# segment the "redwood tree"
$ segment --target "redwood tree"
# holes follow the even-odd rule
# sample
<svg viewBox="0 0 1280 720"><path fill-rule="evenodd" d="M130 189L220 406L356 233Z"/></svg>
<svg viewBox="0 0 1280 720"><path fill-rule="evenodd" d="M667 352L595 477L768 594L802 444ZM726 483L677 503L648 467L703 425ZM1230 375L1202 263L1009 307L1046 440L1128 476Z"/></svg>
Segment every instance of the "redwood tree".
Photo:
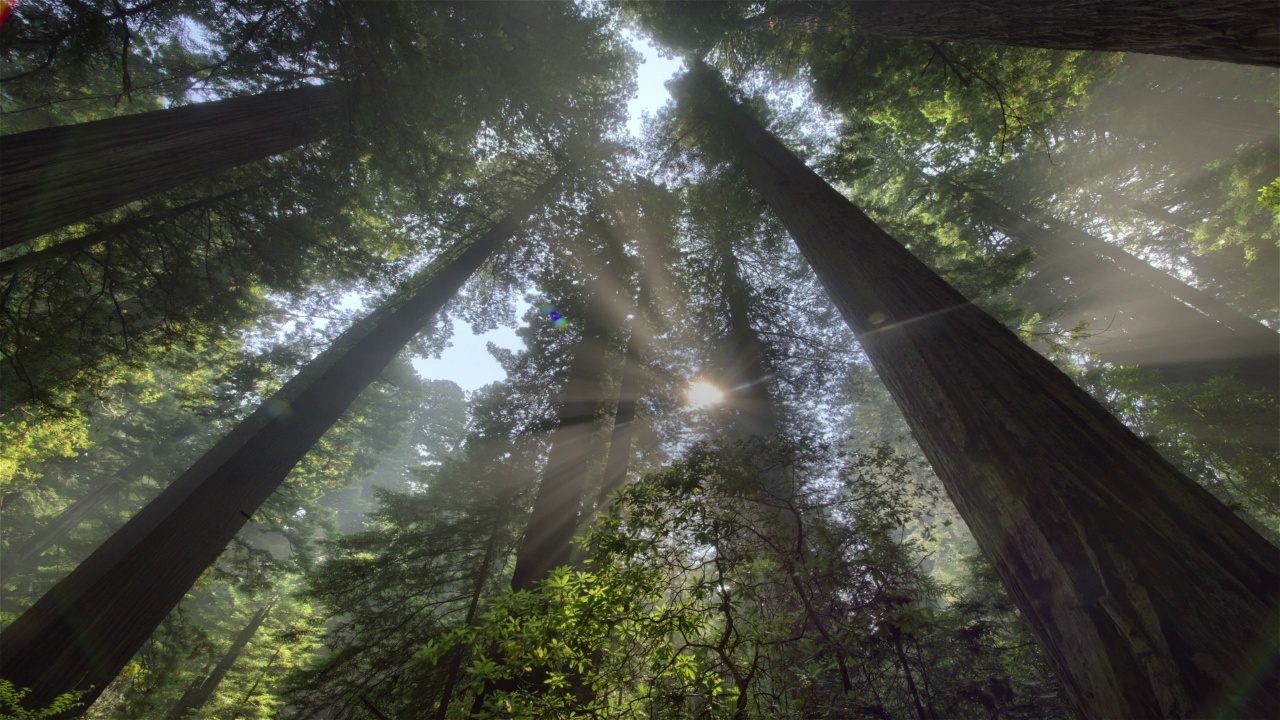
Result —
<svg viewBox="0 0 1280 720"><path fill-rule="evenodd" d="M310 86L0 136L0 182L5 190L0 196L0 247L8 247L121 206L243 164L275 155L314 141L332 131L343 93L335 86Z"/></svg>
<svg viewBox="0 0 1280 720"><path fill-rule="evenodd" d="M1047 361L937 276L817 175L733 101L714 72L700 63L674 88L682 112L698 129L704 148L738 166L792 235L908 420L917 440L982 548L1033 629L1083 717L1201 717L1232 713L1261 717L1280 715L1280 672L1273 649L1280 595L1280 552L1199 486L1186 478Z"/></svg>
<svg viewBox="0 0 1280 720"><path fill-rule="evenodd" d="M1126 2L1099 0L801 0L774 0L758 11L759 4L724 2L677 10L643 0L629 4L645 7L650 16L669 24L670 36L663 38L694 49L711 37L704 30L717 25L731 32L755 32L783 27L806 31L841 28L870 37L938 42L949 41L1068 50L1131 52L1280 67L1280 28L1273 0L1137 0Z"/></svg>
<svg viewBox="0 0 1280 720"><path fill-rule="evenodd" d="M441 254L398 294L346 332L210 450L90 556L0 634L0 676L32 691L25 701L31 707L45 707L63 692L81 692L81 702L92 703L296 464L385 367L458 291L465 282L560 186L563 170L513 207L505 217L475 241L463 241Z"/></svg>
<svg viewBox="0 0 1280 720"><path fill-rule="evenodd" d="M191 686L179 699L167 715L167 720L177 720L197 711L207 703L223 679L238 659L240 655L266 619L271 609L271 603L260 608L241 631L236 635L231 645L223 655L208 676Z"/></svg>

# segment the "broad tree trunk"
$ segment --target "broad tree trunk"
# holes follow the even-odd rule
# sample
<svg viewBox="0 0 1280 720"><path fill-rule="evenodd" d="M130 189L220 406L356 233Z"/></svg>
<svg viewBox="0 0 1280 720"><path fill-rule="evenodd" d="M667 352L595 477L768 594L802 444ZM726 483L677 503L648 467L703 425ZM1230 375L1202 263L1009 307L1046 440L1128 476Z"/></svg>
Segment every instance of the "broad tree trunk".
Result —
<svg viewBox="0 0 1280 720"><path fill-rule="evenodd" d="M1280 717L1280 671L1272 654L1280 599L1280 552L1208 493L1181 474L1051 364L941 279L826 183L733 101L713 72L699 64L675 89L680 108L697 125L709 147L731 156L787 228L869 356L955 504L1034 631L1079 712L1085 718L1203 717L1235 712L1248 717Z"/></svg>
<svg viewBox="0 0 1280 720"><path fill-rule="evenodd" d="M272 606L269 604L259 609L252 617L249 622L234 639L232 644L220 659L210 674L201 682L195 684L184 693L167 715L167 720L177 720L203 707L209 700L227 673L234 665L243 651L266 619Z"/></svg>
<svg viewBox="0 0 1280 720"><path fill-rule="evenodd" d="M0 676L33 690L26 700L33 707L44 707L62 692L81 691L87 707L102 691L300 459L400 351L481 266L560 185L561 172L512 209L508 215L476 241L459 244L442 254L391 300L352 327L216 445L66 577L0 634Z"/></svg>
<svg viewBox="0 0 1280 720"><path fill-rule="evenodd" d="M1280 66L1280 29L1274 0L1130 0L1122 3L1108 0L850 0L839 3L816 1L785 3L776 10L751 21L755 25L777 22L811 22L829 6L838 7L849 16L855 31L872 36L930 41L952 41L1055 49L1131 52L1269 66Z"/></svg>
<svg viewBox="0 0 1280 720"><path fill-rule="evenodd" d="M98 214L242 164L269 157L320 139L333 129L341 94L334 86L310 86L1 136L0 140L0 247L12 246L73 223L82 222Z"/></svg>

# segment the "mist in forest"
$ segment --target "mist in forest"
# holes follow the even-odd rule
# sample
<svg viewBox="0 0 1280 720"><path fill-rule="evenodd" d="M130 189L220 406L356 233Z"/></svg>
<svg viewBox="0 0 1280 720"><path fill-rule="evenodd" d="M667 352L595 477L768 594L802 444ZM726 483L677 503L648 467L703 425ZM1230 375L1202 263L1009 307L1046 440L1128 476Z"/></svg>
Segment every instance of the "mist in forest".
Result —
<svg viewBox="0 0 1280 720"><path fill-rule="evenodd" d="M1087 14L1070 2L463 2L0 0L0 718L667 718L1270 717L1279 714L1280 498L1280 68L1270 0L1116 3Z"/></svg>

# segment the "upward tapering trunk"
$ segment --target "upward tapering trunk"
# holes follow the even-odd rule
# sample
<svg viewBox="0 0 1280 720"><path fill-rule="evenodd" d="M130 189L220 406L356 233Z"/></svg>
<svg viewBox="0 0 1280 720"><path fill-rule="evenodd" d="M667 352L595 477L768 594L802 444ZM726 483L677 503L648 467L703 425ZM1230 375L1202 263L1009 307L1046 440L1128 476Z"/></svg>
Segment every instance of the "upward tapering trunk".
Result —
<svg viewBox="0 0 1280 720"><path fill-rule="evenodd" d="M311 86L1 136L0 140L0 247L8 247L121 206L246 163L266 158L320 139L334 128L342 91L334 86Z"/></svg>
<svg viewBox="0 0 1280 720"><path fill-rule="evenodd" d="M40 267L60 258L72 257L116 238L181 216L199 210L211 207L238 196L261 188L264 183L258 183L171 208L153 214L124 221L112 226L76 237L46 248L24 254L12 259L0 262L0 279L26 269Z"/></svg>
<svg viewBox="0 0 1280 720"><path fill-rule="evenodd" d="M167 716L167 720L177 720L202 708L210 699L223 679L234 665L243 651L266 619L271 609L270 604L259 609L251 618L249 622L234 639L232 644L223 655L211 673L201 682L192 686L178 701Z"/></svg>
<svg viewBox="0 0 1280 720"><path fill-rule="evenodd" d="M767 369L764 349L759 336L750 323L751 293L741 275L738 263L730 248L726 246L720 252L721 279L728 311L729 333L726 362L729 375L733 385L727 403L738 412L735 431L739 439L760 438L771 438L779 432L779 422L773 397L770 391L771 376Z"/></svg>
<svg viewBox="0 0 1280 720"><path fill-rule="evenodd" d="M810 23L831 5L847 13L855 31L872 36L931 41L952 41L1055 49L1130 52L1280 67L1280 29L1274 0L1182 0L1172 3L1161 0L1130 0L1122 3L1109 0L846 0L842 2L804 0L780 4L780 9L753 20L752 25L780 22Z"/></svg>
<svg viewBox="0 0 1280 720"><path fill-rule="evenodd" d="M598 513L607 511L611 496L625 484L630 457L638 399L642 390L643 374L640 367L635 333L633 333L624 354L619 393L604 474L598 494L595 508Z"/></svg>
<svg viewBox="0 0 1280 720"><path fill-rule="evenodd" d="M1251 717L1280 716L1280 674L1273 651L1280 592L1280 553L1223 505L1176 470L1048 362L942 280L821 179L734 102L711 70L697 65L675 91L684 114L697 120L709 143L732 157L785 225L867 353L957 507L1038 638L1079 712L1085 717L1203 717L1234 713Z"/></svg>
<svg viewBox="0 0 1280 720"><path fill-rule="evenodd" d="M505 218L477 240L455 246L432 262L408 287L348 331L214 447L66 577L0 634L0 676L32 691L26 702L42 708L63 692L80 691L86 705L96 698L300 459L400 351L559 184L559 174L526 199L516 204Z"/></svg>
<svg viewBox="0 0 1280 720"><path fill-rule="evenodd" d="M517 552L512 584L514 590L529 590L556 568L571 563L571 541L576 531L588 474L587 467L592 459L593 437L597 428L596 420L604 404L601 388L604 350L600 314L596 308L587 308L565 388L562 392L556 425L551 437L551 447L527 525L525 536Z"/></svg>

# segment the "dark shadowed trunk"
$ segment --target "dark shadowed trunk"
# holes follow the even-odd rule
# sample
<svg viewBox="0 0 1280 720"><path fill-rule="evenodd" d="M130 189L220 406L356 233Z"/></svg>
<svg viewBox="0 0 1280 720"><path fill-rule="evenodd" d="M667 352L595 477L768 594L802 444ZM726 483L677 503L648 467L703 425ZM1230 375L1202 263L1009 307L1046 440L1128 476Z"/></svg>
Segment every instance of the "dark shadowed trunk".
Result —
<svg viewBox="0 0 1280 720"><path fill-rule="evenodd" d="M807 24L822 22L830 7L840 8L857 32L872 36L929 41L950 41L1069 50L1091 50L1142 53L1280 67L1280 28L1275 0L1129 0L1121 3L1110 0L846 0L834 2L804 1L782 4L775 10L752 19L748 25Z"/></svg>
<svg viewBox="0 0 1280 720"><path fill-rule="evenodd" d="M71 257L120 236L157 224L165 222L194 211L211 207L230 199L261 188L265 183L258 183L174 207L152 214L124 221L112 226L76 237L46 248L25 254L0 263L0 279L24 269L38 267L57 259Z"/></svg>
<svg viewBox="0 0 1280 720"><path fill-rule="evenodd" d="M314 141L332 131L342 97L339 90L331 86L311 86L1 136L0 140L0 247L8 247L121 206L243 164L275 155Z"/></svg>
<svg viewBox="0 0 1280 720"><path fill-rule="evenodd" d="M460 243L439 256L391 300L352 327L231 432L50 591L0 634L0 676L33 690L27 701L31 707L44 707L62 692L81 691L87 707L101 692L303 456L341 416L360 393L480 267L560 185L560 173L514 207L497 225L474 241Z"/></svg>
<svg viewBox="0 0 1280 720"><path fill-rule="evenodd" d="M506 519L505 507L495 520L483 554L472 589L470 600L463 625L468 628L473 625L484 588L489 578L494 558ZM440 698L433 717L437 720L445 720L455 687L458 679L465 653L464 647L458 646L451 654L447 672ZM425 702L418 709L425 709ZM422 697L419 702L426 700Z"/></svg>
<svg viewBox="0 0 1280 720"><path fill-rule="evenodd" d="M736 411L734 434L739 441L754 438L771 439L780 432L776 406L770 390L772 375L766 366L765 352L758 334L750 323L750 310L753 300L751 293L741 275L737 260L728 244L720 247L719 260L722 286L727 308L729 337L727 338L725 364L732 388L726 395L727 405Z"/></svg>
<svg viewBox="0 0 1280 720"><path fill-rule="evenodd" d="M1207 492L1182 475L1051 364L942 280L826 183L734 102L711 70L697 65L675 90L682 109L705 136L704 142L733 158L787 228L862 345L955 504L1034 631L1079 712L1086 718L1203 717L1234 713L1252 717L1280 716L1280 673L1274 652L1280 594L1280 553Z"/></svg>
<svg viewBox="0 0 1280 720"><path fill-rule="evenodd" d="M242 652L265 621L271 609L269 604L257 610L246 626L235 637L232 644L223 655L208 677L189 688L177 702L167 716L167 720L177 720L202 708L209 700L227 673L232 668Z"/></svg>

